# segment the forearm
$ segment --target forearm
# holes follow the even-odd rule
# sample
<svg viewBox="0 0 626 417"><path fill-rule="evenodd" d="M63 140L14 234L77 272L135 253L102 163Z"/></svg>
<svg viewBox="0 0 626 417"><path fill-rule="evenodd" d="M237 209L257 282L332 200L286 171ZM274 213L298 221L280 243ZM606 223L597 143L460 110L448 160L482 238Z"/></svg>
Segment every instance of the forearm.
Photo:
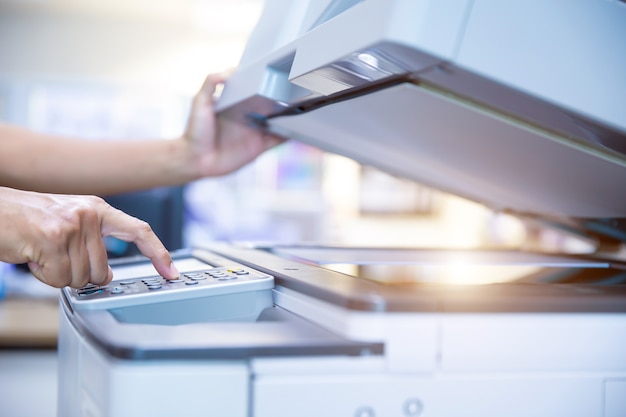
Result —
<svg viewBox="0 0 626 417"><path fill-rule="evenodd" d="M97 141L45 135L12 126L0 124L0 185L23 189L43 192L104 195L185 183L198 178L197 157L185 139L164 140L160 139L123 141Z"/></svg>
<svg viewBox="0 0 626 417"><path fill-rule="evenodd" d="M283 139L257 130L249 126L216 117L213 107L213 96L216 85L223 82L223 75L209 75L193 101L191 113L184 133L180 138L169 140L95 141L47 135L0 123L0 185L38 192L106 195L164 186L179 185L204 177L229 174L250 162L263 152L281 143Z"/></svg>

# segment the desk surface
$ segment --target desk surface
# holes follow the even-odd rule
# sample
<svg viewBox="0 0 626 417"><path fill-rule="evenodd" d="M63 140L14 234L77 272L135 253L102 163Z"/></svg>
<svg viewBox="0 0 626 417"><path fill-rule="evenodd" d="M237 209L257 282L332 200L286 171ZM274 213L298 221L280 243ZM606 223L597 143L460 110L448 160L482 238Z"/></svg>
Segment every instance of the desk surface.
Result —
<svg viewBox="0 0 626 417"><path fill-rule="evenodd" d="M58 324L58 298L59 290L46 285L39 281L27 270L7 264L1 264L2 269L0 277L3 295L0 299L0 349L22 348L47 349L55 349L57 344Z"/></svg>
<svg viewBox="0 0 626 417"><path fill-rule="evenodd" d="M56 348L58 329L58 300L47 298L28 298L24 297L16 298L9 297L0 301L0 348Z"/></svg>

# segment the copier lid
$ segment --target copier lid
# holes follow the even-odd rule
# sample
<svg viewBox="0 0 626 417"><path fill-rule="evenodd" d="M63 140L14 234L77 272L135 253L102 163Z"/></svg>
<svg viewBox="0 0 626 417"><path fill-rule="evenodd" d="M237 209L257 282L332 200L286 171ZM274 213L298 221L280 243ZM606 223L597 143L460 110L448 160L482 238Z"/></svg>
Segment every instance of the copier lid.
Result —
<svg viewBox="0 0 626 417"><path fill-rule="evenodd" d="M626 39L626 6L625 2L586 0L571 2L563 0L512 1L482 0L313 0L307 1L267 0L263 14L249 41L239 66L228 82L217 105L222 116L246 120L274 133L327 150L501 210L537 219L574 231L626 241L626 54L621 40Z"/></svg>

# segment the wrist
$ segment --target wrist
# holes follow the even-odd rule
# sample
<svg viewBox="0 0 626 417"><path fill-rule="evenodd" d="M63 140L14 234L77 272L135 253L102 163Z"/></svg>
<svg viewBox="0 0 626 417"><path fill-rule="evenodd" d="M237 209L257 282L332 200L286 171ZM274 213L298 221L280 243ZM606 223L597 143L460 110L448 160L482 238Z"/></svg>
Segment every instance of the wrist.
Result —
<svg viewBox="0 0 626 417"><path fill-rule="evenodd" d="M171 140L171 148L167 153L169 159L173 166L172 171L172 175L177 178L179 183L185 183L203 178L211 175L210 167L214 164L209 160L213 158L209 152L204 152L193 145L192 141L182 135L181 137Z"/></svg>

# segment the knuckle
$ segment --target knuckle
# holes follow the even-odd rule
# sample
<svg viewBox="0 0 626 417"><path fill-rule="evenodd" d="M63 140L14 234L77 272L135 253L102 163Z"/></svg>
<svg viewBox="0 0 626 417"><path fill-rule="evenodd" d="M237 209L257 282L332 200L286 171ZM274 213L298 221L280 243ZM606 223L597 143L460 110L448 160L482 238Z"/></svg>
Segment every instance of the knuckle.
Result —
<svg viewBox="0 0 626 417"><path fill-rule="evenodd" d="M67 240L69 236L75 234L79 229L80 224L70 219L62 218L57 221L49 222L41 227L41 231L43 235L44 239L53 242L62 242Z"/></svg>
<svg viewBox="0 0 626 417"><path fill-rule="evenodd" d="M145 237L153 234L153 231L149 223L140 219L136 220L137 225L137 229L141 237Z"/></svg>
<svg viewBox="0 0 626 417"><path fill-rule="evenodd" d="M82 196L80 201L73 205L71 210L68 210L78 216L85 215L96 215L98 208L102 206L107 204L102 198L95 196Z"/></svg>
<svg viewBox="0 0 626 417"><path fill-rule="evenodd" d="M93 207L108 206L108 203L102 198L97 196L91 195L84 197L86 203Z"/></svg>
<svg viewBox="0 0 626 417"><path fill-rule="evenodd" d="M95 223L99 221L99 215L98 206L102 204L107 204L101 198L93 196L87 196L69 205L65 205L60 213L49 221L46 228L51 235L58 235L64 233L74 233L79 232L83 224Z"/></svg>

